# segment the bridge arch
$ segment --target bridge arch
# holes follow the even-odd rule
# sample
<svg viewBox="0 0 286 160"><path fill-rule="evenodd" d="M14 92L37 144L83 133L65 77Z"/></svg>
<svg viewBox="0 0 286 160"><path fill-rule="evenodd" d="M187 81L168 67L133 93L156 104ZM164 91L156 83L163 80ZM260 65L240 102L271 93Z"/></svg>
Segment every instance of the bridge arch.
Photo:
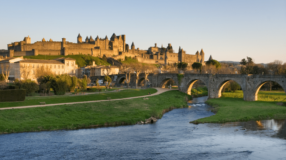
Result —
<svg viewBox="0 0 286 160"><path fill-rule="evenodd" d="M145 79L146 78L142 77L138 80L138 86L142 86L141 87L145 86Z"/></svg>
<svg viewBox="0 0 286 160"><path fill-rule="evenodd" d="M222 81L218 83L217 90L217 98L220 98L222 95L222 91L226 84L230 83L232 81L236 83L241 87L243 94L243 98L245 101L245 95L246 97L244 85L238 80L234 79L225 79L223 80Z"/></svg>
<svg viewBox="0 0 286 160"><path fill-rule="evenodd" d="M174 84L177 85L175 81L171 78L166 78L160 83L159 87L161 88L165 88L165 87L167 84L169 82L174 85Z"/></svg>
<svg viewBox="0 0 286 160"><path fill-rule="evenodd" d="M206 86L208 89L207 83L205 82L201 79L194 78L196 79L191 79L187 84L187 88L188 86L186 93L190 95L191 95L191 91L193 87L194 84L199 81L203 82Z"/></svg>
<svg viewBox="0 0 286 160"><path fill-rule="evenodd" d="M115 84L124 85L126 81L126 77L124 76L120 76L122 77L118 77L116 82L117 83Z"/></svg>
<svg viewBox="0 0 286 160"><path fill-rule="evenodd" d="M267 80L265 81L266 80L262 81L257 84L256 84L254 92L254 101L257 101L258 99L258 94L262 86L269 82L275 82L281 86L281 87L284 91L286 93L285 87L282 85L284 84L278 81L272 80Z"/></svg>

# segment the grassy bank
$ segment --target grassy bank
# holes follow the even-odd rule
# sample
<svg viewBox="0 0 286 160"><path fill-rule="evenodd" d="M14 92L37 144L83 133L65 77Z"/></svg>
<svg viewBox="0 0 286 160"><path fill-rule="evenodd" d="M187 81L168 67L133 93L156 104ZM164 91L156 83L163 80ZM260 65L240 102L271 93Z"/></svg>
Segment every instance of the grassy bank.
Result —
<svg viewBox="0 0 286 160"><path fill-rule="evenodd" d="M119 92L103 93L98 94L80 95L72 95L74 96L67 95L57 96L53 96L41 97L43 96L35 97L26 97L26 100L23 102L1 102L0 104L0 108L7 107L27 106L30 105L39 105L39 102L44 102L47 104L63 103L68 102L79 102L83 101L100 100L106 100L108 96L112 99L123 98L139 96L146 95L150 92L150 93L154 93L158 90L151 88L150 89L146 89L142 90L136 89L123 90Z"/></svg>
<svg viewBox="0 0 286 160"><path fill-rule="evenodd" d="M214 99L210 99L206 102L213 107L213 109L216 113L215 115L197 120L192 123L221 123L225 122L246 121L252 120L273 119L286 119L286 107L284 106L277 105L278 99L282 101L286 97L285 93L276 91L272 92L266 91L262 91L264 92L259 92L258 101L248 102L250 101L245 101L241 98L232 98L235 97L243 97L242 92L228 93L223 93L224 98Z"/></svg>
<svg viewBox="0 0 286 160"><path fill-rule="evenodd" d="M139 121L144 120L153 116L158 118L162 117L163 113L173 107L177 108L186 107L187 105L185 98L186 94L176 91L170 91L151 97L147 101L142 98L126 100L105 102L83 104L58 106L39 108L20 109L12 110L6 110L0 111L0 133L10 133L32 131L53 130L72 129L118 125L125 125L134 124Z"/></svg>

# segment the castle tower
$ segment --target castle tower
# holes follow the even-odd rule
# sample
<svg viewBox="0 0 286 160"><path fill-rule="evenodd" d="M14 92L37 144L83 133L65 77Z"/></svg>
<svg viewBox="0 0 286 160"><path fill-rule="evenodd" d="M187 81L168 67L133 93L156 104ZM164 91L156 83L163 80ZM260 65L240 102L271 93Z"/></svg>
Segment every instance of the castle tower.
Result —
<svg viewBox="0 0 286 160"><path fill-rule="evenodd" d="M93 42L94 42L94 38L93 40L92 36L90 36L90 40L88 41Z"/></svg>
<svg viewBox="0 0 286 160"><path fill-rule="evenodd" d="M80 34L78 34L77 41L77 43L82 43L82 38Z"/></svg>
<svg viewBox="0 0 286 160"><path fill-rule="evenodd" d="M49 42L53 42L54 41L50 38Z"/></svg>
<svg viewBox="0 0 286 160"><path fill-rule="evenodd" d="M195 55L196 55L196 62L200 62L199 57L199 51L197 51Z"/></svg>
<svg viewBox="0 0 286 160"><path fill-rule="evenodd" d="M204 56L205 54L202 48L200 52L201 58L201 62L199 62L203 64L204 62Z"/></svg>
<svg viewBox="0 0 286 160"><path fill-rule="evenodd" d="M42 42L46 42L45 37L44 39L43 37Z"/></svg>
<svg viewBox="0 0 286 160"><path fill-rule="evenodd" d="M87 43L89 42L88 35L85 40L86 44Z"/></svg>
<svg viewBox="0 0 286 160"><path fill-rule="evenodd" d="M122 35L123 45L123 52L126 52L126 35Z"/></svg>
<svg viewBox="0 0 286 160"><path fill-rule="evenodd" d="M157 47L157 43L156 42L154 47Z"/></svg>
<svg viewBox="0 0 286 160"><path fill-rule="evenodd" d="M28 35L28 37L24 37L24 40L26 44L30 44L31 43L31 39Z"/></svg>
<svg viewBox="0 0 286 160"><path fill-rule="evenodd" d="M135 49L135 46L133 41L131 45L131 50Z"/></svg>
<svg viewBox="0 0 286 160"><path fill-rule="evenodd" d="M168 63L168 56L167 55L168 49L166 49L165 52L165 56L164 61L165 59L165 65L169 64Z"/></svg>
<svg viewBox="0 0 286 160"><path fill-rule="evenodd" d="M107 36L106 34L105 41L105 49L109 49L109 41Z"/></svg>
<svg viewBox="0 0 286 160"><path fill-rule="evenodd" d="M179 47L178 57L178 61L181 62L185 62L184 58L185 60L185 52L182 48L181 50L181 47Z"/></svg>

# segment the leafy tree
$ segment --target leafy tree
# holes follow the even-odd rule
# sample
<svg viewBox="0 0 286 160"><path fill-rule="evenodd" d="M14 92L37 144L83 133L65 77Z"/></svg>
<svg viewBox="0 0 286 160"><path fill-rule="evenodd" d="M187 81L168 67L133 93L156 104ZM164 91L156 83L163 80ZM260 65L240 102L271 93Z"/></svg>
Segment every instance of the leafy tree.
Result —
<svg viewBox="0 0 286 160"><path fill-rule="evenodd" d="M194 62L192 65L192 68L198 70L196 71L201 70L202 66L202 64L198 62Z"/></svg>
<svg viewBox="0 0 286 160"><path fill-rule="evenodd" d="M189 63L181 62L179 63L178 63L177 67L179 68L177 69L185 70L187 68L188 64Z"/></svg>
<svg viewBox="0 0 286 160"><path fill-rule="evenodd" d="M221 67L221 64L216 60L212 59L208 61L205 63L209 66L212 65L216 67L217 69Z"/></svg>
<svg viewBox="0 0 286 160"><path fill-rule="evenodd" d="M102 60L106 62L107 62L107 57L104 55L103 54Z"/></svg>
<svg viewBox="0 0 286 160"><path fill-rule="evenodd" d="M25 89L26 91L26 95L29 96L34 95L32 94L36 93L34 92L39 90L39 87L37 83L29 79L22 81L15 80L15 87L18 89Z"/></svg>
<svg viewBox="0 0 286 160"><path fill-rule="evenodd" d="M107 82L107 87L110 87L110 82L111 84L112 80L107 74L104 78L104 81Z"/></svg>
<svg viewBox="0 0 286 160"><path fill-rule="evenodd" d="M56 78L51 81L51 87L53 88L55 95L64 95L67 89L67 87L66 82L62 79L58 77L59 78Z"/></svg>

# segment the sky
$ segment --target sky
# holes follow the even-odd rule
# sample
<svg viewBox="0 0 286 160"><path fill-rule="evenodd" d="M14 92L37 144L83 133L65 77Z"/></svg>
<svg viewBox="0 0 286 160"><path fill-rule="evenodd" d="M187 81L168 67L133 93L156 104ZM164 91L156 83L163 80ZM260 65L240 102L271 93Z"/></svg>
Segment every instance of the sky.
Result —
<svg viewBox="0 0 286 160"><path fill-rule="evenodd" d="M29 35L32 42L40 41L44 38L59 41L63 38L70 42L76 42L79 32L84 40L86 36L99 37L103 38L107 35L109 39L114 32L117 35L126 34L126 42L130 45L134 41L135 47L146 50L155 43L159 46L163 45L165 48L170 42L174 49L177 53L180 45L188 54L195 54L196 51L203 49L205 53L205 61L211 56L218 61L239 61L247 56L252 57L256 63L268 63L278 59L286 63L286 0L187 0L138 0L134 1L128 0L110 0L106 1L100 0L83 0L79 1L69 0L57 0L41 1L24 0L0 1L0 2L0 49L7 49L7 44L17 41L21 41L25 37Z"/></svg>

